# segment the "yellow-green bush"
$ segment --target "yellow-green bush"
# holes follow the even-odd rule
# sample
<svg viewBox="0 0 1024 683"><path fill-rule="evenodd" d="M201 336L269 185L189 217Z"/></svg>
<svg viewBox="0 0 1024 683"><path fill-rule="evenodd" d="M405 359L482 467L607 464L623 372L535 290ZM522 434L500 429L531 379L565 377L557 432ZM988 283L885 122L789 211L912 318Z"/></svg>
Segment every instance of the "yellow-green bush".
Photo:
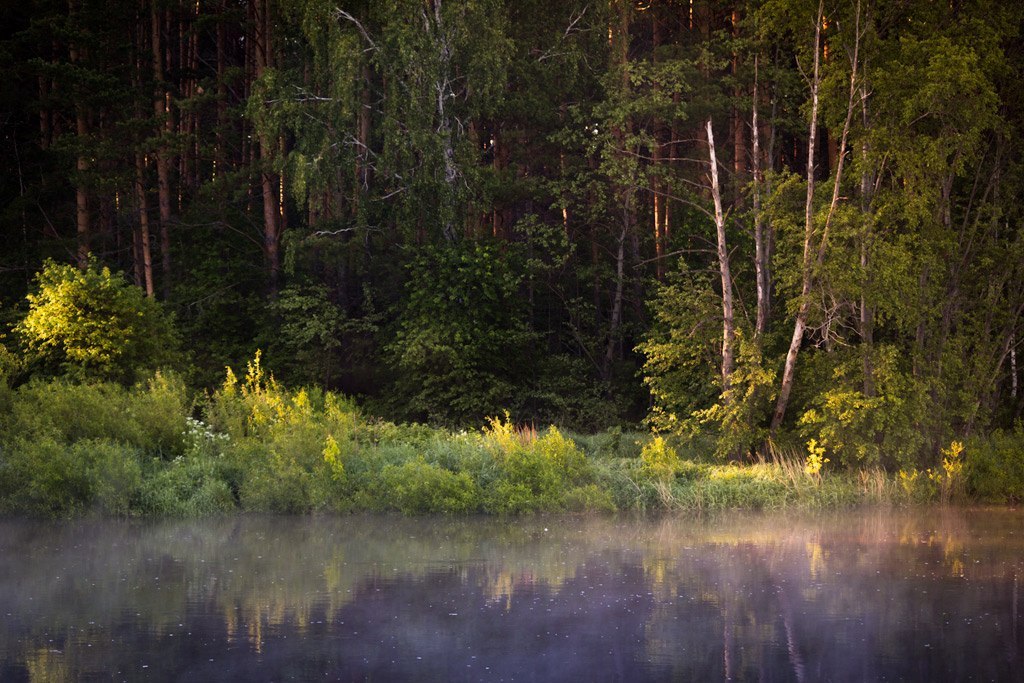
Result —
<svg viewBox="0 0 1024 683"><path fill-rule="evenodd" d="M648 475L654 478L667 480L673 478L680 464L680 459L675 449L668 445L662 436L657 436L644 445L641 454L642 469Z"/></svg>
<svg viewBox="0 0 1024 683"><path fill-rule="evenodd" d="M386 465L380 474L380 480L388 501L388 505L406 514L427 513L466 513L480 508L481 492L475 481L465 472L452 472L419 458L398 466Z"/></svg>
<svg viewBox="0 0 1024 683"><path fill-rule="evenodd" d="M522 438L511 441L501 436L496 442L508 449L499 453L498 461L501 472L499 476L506 484L494 492L500 499L502 491L510 497L509 505L499 503L500 508L513 507L524 507L522 503L510 504L523 498L526 491L535 499L537 508L556 508L560 506L562 497L570 488L583 483L591 476L585 457L572 440L565 437L555 428L551 427L540 438Z"/></svg>

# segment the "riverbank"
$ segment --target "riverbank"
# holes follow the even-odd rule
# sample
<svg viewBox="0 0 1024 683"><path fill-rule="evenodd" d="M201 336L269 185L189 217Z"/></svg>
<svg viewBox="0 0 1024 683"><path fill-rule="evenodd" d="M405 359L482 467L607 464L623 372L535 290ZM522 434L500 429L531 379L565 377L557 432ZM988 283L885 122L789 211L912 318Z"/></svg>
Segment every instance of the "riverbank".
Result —
<svg viewBox="0 0 1024 683"><path fill-rule="evenodd" d="M1024 498L1024 469L1020 431L949 446L935 469L833 471L823 447L777 454L769 461L740 464L706 461L701 454L649 434L610 431L585 437L550 427L516 426L508 416L493 418L479 431L452 431L415 424L401 425L364 417L353 401L311 388L293 391L280 387L255 363L242 381L229 372L225 385L208 397L192 398L180 380L162 374L131 389L114 384L75 384L61 381L37 382L3 392L0 403L0 513L64 517L93 512L113 516L197 516L235 511L291 513L368 511L378 512L518 515L523 513L749 509L817 509L863 505L961 501L1010 502Z"/></svg>

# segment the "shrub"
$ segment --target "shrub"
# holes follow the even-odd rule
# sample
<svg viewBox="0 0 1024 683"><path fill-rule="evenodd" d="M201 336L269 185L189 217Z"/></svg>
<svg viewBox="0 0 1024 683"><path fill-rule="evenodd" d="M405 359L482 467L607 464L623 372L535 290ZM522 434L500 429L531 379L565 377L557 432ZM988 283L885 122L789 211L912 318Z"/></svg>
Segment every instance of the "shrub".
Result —
<svg viewBox="0 0 1024 683"><path fill-rule="evenodd" d="M964 453L966 485L969 493L986 502L1003 503L1024 501L1024 425L1017 423L1013 430L997 430L987 437L976 437L967 442Z"/></svg>
<svg viewBox="0 0 1024 683"><path fill-rule="evenodd" d="M523 486L539 499L554 502L567 487L583 480L586 474L586 463L582 452L578 450L573 442L565 437L555 428L551 427L543 436L532 443L516 447L507 452L501 463L505 478L511 483Z"/></svg>
<svg viewBox="0 0 1024 683"><path fill-rule="evenodd" d="M265 511L283 513L305 513L314 509L314 483L312 473L300 466L297 460L275 453L262 462L254 463L247 472L240 489L240 496L242 507L247 510Z"/></svg>
<svg viewBox="0 0 1024 683"><path fill-rule="evenodd" d="M14 391L11 398L11 412L0 423L0 434L7 438L48 438L68 445L83 439L105 439L169 458L182 453L184 448L188 399L184 385L176 376L157 373L153 378L130 389L108 382L77 384L62 379L30 382Z"/></svg>
<svg viewBox="0 0 1024 683"><path fill-rule="evenodd" d="M35 438L30 440L19 439L10 444L0 464L0 507L11 511L44 516L62 516L85 511L95 506L107 514L122 516L132 512L142 481L140 455L137 449L105 439L83 439L69 446L50 438Z"/></svg>
<svg viewBox="0 0 1024 683"><path fill-rule="evenodd" d="M130 382L159 368L174 366L179 362L178 339L171 320L157 301L145 297L140 289L131 285L121 276L91 261L84 270L47 261L36 277L37 290L28 295L29 312L16 329L29 351L48 373L71 375L79 379L99 379Z"/></svg>
<svg viewBox="0 0 1024 683"><path fill-rule="evenodd" d="M862 391L861 358L853 355L833 366L829 377L821 379L825 386L811 398L809 407L798 420L801 434L807 440L813 439L835 456L837 465L849 468L897 465L904 468L916 465L926 444L925 431L922 426L928 414L929 399L924 383L903 366L905 361L893 346L881 346L876 349L874 361L875 394L867 397ZM818 354L819 365L828 359Z"/></svg>
<svg viewBox="0 0 1024 683"><path fill-rule="evenodd" d="M152 471L145 479L139 494L139 508L143 513L167 516L198 516L233 510L237 507L235 499L228 481L228 475L222 463L217 459L206 457L179 457L169 463L155 462Z"/></svg>
<svg viewBox="0 0 1024 683"><path fill-rule="evenodd" d="M384 346L384 356L394 374L394 384L389 390L391 411L404 418L447 424L467 424L505 407L517 408L523 400L523 389L532 378L536 334L530 330L518 292L524 273L501 247L471 240L452 245L424 249L411 265L406 286L405 306L399 313L393 339Z"/></svg>
<svg viewBox="0 0 1024 683"><path fill-rule="evenodd" d="M456 473L426 462L422 457L399 466L389 465L380 472L381 481L392 506L406 514L425 513L465 513L480 508L481 492L475 481L465 472Z"/></svg>
<svg viewBox="0 0 1024 683"><path fill-rule="evenodd" d="M30 515L53 516L64 516L85 509L91 501L91 489L87 462L81 461L73 451L52 438L20 439L7 443L0 466L0 496L4 509Z"/></svg>
<svg viewBox="0 0 1024 683"><path fill-rule="evenodd" d="M667 444L663 436L657 436L644 445L641 453L642 471L653 478L666 480L673 478L680 464L679 456L673 448Z"/></svg>
<svg viewBox="0 0 1024 683"><path fill-rule="evenodd" d="M98 509L106 514L123 517L136 512L143 479L140 451L136 449L105 440L78 441L72 449L72 456L87 463L87 472L92 492L92 501Z"/></svg>
<svg viewBox="0 0 1024 683"><path fill-rule="evenodd" d="M550 427L540 438L532 428L516 429L506 415L506 420L492 418L482 434L483 446L492 455L496 467L486 507L496 512L507 513L560 507L565 493L572 487L586 483L594 475L584 456L573 440L566 437L555 427Z"/></svg>
<svg viewBox="0 0 1024 683"><path fill-rule="evenodd" d="M569 511L580 512L590 511L595 512L612 512L617 509L610 491L601 488L596 484L590 484L573 488L565 493L562 500L564 508Z"/></svg>

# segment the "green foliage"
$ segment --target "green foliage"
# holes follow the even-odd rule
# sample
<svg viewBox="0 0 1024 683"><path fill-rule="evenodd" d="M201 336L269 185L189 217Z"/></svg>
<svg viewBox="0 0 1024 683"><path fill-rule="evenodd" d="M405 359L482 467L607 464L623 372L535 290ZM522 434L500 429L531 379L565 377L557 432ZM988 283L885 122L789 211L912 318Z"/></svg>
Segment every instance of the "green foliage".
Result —
<svg viewBox="0 0 1024 683"><path fill-rule="evenodd" d="M278 369L294 383L330 386L337 383L343 369L351 363L354 356L353 350L360 348L360 339L368 339L378 332L378 316L371 310L368 315L358 318L350 318L342 307L332 300L332 295L324 285L296 286L285 287L270 307L279 320L276 332L270 342L268 357ZM367 292L364 302L372 308L372 300Z"/></svg>
<svg viewBox="0 0 1024 683"><path fill-rule="evenodd" d="M60 516L82 511L89 504L91 497L90 482L88 476L88 463L75 456L67 446L48 438L29 441L22 439L6 443L0 467L3 475L0 479L0 500L7 511L25 513L31 515Z"/></svg>
<svg viewBox="0 0 1024 683"><path fill-rule="evenodd" d="M730 387L721 394L718 402L708 408L694 411L691 419L680 424L693 438L703 428L710 427L716 442L715 453L718 458L745 457L758 449L769 435L763 425L775 395L776 375L774 371L765 367L759 346L756 342L748 342L741 332L736 335L738 349L735 368L730 378Z"/></svg>
<svg viewBox="0 0 1024 683"><path fill-rule="evenodd" d="M405 514L430 513L468 513L480 508L481 497L480 486L465 472L453 472L436 465L428 463L421 457L398 466L388 465L380 472L381 484L389 504Z"/></svg>
<svg viewBox="0 0 1024 683"><path fill-rule="evenodd" d="M713 435L716 455L723 458L740 457L759 447L767 435L763 425L775 395L776 373L763 359L760 342L749 339L742 329L736 331L736 362L728 390L716 394L714 389L722 384L718 370L721 366L721 311L709 281L703 276L689 275L685 270L672 276L668 284L660 287L653 308L657 321L645 340L637 348L646 356L643 368L644 381L651 390L653 405L646 421L654 430L692 439L703 433Z"/></svg>
<svg viewBox="0 0 1024 683"><path fill-rule="evenodd" d="M680 464L680 459L674 448L667 444L663 436L657 436L643 446L640 458L643 465L643 471L657 479L668 480L674 477Z"/></svg>
<svg viewBox="0 0 1024 683"><path fill-rule="evenodd" d="M496 245L469 242L430 249L414 261L406 289L408 298L394 339L385 349L395 374L393 409L404 417L446 424L466 424L503 409L517 409L519 389L529 376L534 338L524 322L520 300L515 296L522 277Z"/></svg>
<svg viewBox="0 0 1024 683"><path fill-rule="evenodd" d="M966 482L968 492L989 499L1017 500L1020 495L1020 433L946 446L939 468L903 470L895 480L878 469L847 473L824 470L825 447L811 440L806 469L802 456L780 457L773 464L725 465L682 459L664 436L645 439L616 430L579 439L589 454L554 426L540 432L530 426L517 426L510 417L492 418L481 432L453 432L417 425L400 425L363 419L347 399L312 389L287 390L265 371L257 354L240 383L230 371L223 387L207 399L203 420L188 416L191 406L179 381L159 375L131 389L114 384L73 385L64 380L29 383L11 392L12 411L0 421L0 512L64 516L95 511L111 515L196 516L240 509L284 513L361 510L456 514L479 512L518 514L545 511L598 512L616 510L830 507L867 502L918 502L955 499Z"/></svg>
<svg viewBox="0 0 1024 683"><path fill-rule="evenodd" d="M863 393L861 366L861 359L854 356L837 363L819 385L807 381L807 388L822 386L810 401L810 406L798 420L804 438L814 439L835 456L838 464L848 467L868 467L880 465L907 467L915 465L926 439L921 426L925 423L928 400L925 388L903 365L895 348L887 346L878 348L874 358L874 395L868 396Z"/></svg>
<svg viewBox="0 0 1024 683"><path fill-rule="evenodd" d="M723 470L714 472L708 478L695 481L674 493L674 505L699 510L748 509L774 509L786 507L793 498L793 490L780 479L757 472Z"/></svg>
<svg viewBox="0 0 1024 683"><path fill-rule="evenodd" d="M483 445L492 455L497 464L499 473L491 489L486 508L492 512L513 513L562 507L564 495L575 486L586 484L593 474L585 456L575 443L552 426L541 437L532 429L516 429L506 415L505 421L491 417L483 435Z"/></svg>
<svg viewBox="0 0 1024 683"><path fill-rule="evenodd" d="M137 512L137 503L143 483L143 457L139 450L122 444L103 439L78 441L71 447L72 455L88 463L87 473L92 489L91 501L98 510L108 515L124 517Z"/></svg>
<svg viewBox="0 0 1024 683"><path fill-rule="evenodd" d="M997 430L990 435L972 438L966 442L964 453L964 461L966 485L969 494L983 501L995 503L1021 502L1024 498L1024 424L1018 422L1012 430Z"/></svg>
<svg viewBox="0 0 1024 683"><path fill-rule="evenodd" d="M48 260L36 277L36 291L28 295L29 312L16 329L28 350L50 372L61 372L79 379L100 379L129 382L150 374L152 370L175 365L179 362L178 340L169 317L156 302L145 297L141 290L128 284L123 278L92 260L84 271Z"/></svg>
<svg viewBox="0 0 1024 683"><path fill-rule="evenodd" d="M223 461L207 457L177 457L165 465L155 466L145 479L139 495L138 510L144 514L161 516L186 517L208 515L236 510L236 501L231 488Z"/></svg>
<svg viewBox="0 0 1024 683"><path fill-rule="evenodd" d="M51 439L58 443L69 444L88 439L108 439L163 458L170 458L183 452L185 445L186 415L191 404L184 383L176 376L157 373L154 377L129 389L114 383L76 384L65 380L33 381L12 391L12 410L0 418L0 438Z"/></svg>
<svg viewBox="0 0 1024 683"><path fill-rule="evenodd" d="M108 515L123 516L133 512L135 500L142 483L142 471L139 452L134 448L106 439L84 439L68 445L46 437L32 440L18 439L8 443L0 463L0 508L10 512L43 516L63 516L95 509Z"/></svg>
<svg viewBox="0 0 1024 683"><path fill-rule="evenodd" d="M720 340L720 309L708 278L699 274L692 274L684 269L671 275L668 284L658 288L652 307L656 322L638 349L645 357L643 368L644 381L651 391L653 405L648 421L655 430L676 433L686 430L684 424L692 413L713 404L716 395L714 390L719 377L715 370L720 364L720 352L716 345Z"/></svg>

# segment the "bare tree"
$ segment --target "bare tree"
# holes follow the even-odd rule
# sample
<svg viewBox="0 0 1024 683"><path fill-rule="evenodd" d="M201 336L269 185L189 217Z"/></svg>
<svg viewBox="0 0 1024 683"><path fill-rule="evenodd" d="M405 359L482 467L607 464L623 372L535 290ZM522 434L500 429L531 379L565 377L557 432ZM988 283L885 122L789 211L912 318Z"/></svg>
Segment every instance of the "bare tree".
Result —
<svg viewBox="0 0 1024 683"><path fill-rule="evenodd" d="M728 391L735 363L735 333L733 311L732 281L729 264L725 228L725 221L722 204L718 172L718 165L711 117L706 122L712 195L714 204L714 217L717 239L717 252L722 291L721 295L723 319L722 362L721 366L723 397L729 397Z"/></svg>

